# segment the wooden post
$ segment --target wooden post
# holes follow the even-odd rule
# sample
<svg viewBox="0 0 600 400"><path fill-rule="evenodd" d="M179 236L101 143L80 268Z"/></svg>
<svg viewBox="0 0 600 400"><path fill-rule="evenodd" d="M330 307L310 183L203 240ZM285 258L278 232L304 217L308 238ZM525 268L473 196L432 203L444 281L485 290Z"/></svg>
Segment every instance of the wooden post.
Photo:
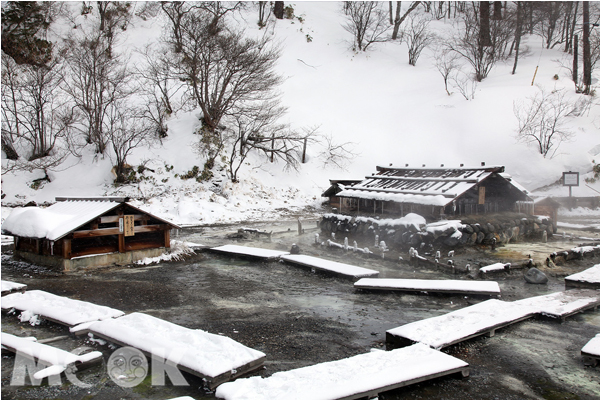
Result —
<svg viewBox="0 0 600 400"><path fill-rule="evenodd" d="M119 253L124 253L125 251L125 238L124 217L124 213L122 207L121 208L118 212L119 230L120 231L118 237L118 249ZM122 231L121 229L122 226Z"/></svg>
<svg viewBox="0 0 600 400"><path fill-rule="evenodd" d="M64 240L63 238L63 258L67 259L71 259L71 239L69 239L65 238Z"/></svg>
<svg viewBox="0 0 600 400"><path fill-rule="evenodd" d="M170 248L170 229L165 229L164 232L164 247L166 248Z"/></svg>
<svg viewBox="0 0 600 400"><path fill-rule="evenodd" d="M271 147L271 151L270 162L273 163L274 161L274 154L275 138L275 134L272 135Z"/></svg>

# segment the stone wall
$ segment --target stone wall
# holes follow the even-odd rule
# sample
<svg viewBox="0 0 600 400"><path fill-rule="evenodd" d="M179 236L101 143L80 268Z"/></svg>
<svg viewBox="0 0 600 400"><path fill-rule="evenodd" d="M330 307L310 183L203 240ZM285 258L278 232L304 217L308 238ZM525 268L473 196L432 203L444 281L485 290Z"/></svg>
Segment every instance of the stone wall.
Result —
<svg viewBox="0 0 600 400"><path fill-rule="evenodd" d="M419 246L423 243L450 248L473 245L489 245L493 243L500 244L522 241L544 241L553 234L553 226L550 218L514 213L492 214L465 217L461 220L440 221L427 224L423 218L421 223L414 219L406 220L411 214L401 219L381 219L361 217L354 217L337 214L325 214L320 223L321 231L329 236L332 232L340 239L348 237L358 241L375 243L375 240L384 241L389 248L401 250Z"/></svg>

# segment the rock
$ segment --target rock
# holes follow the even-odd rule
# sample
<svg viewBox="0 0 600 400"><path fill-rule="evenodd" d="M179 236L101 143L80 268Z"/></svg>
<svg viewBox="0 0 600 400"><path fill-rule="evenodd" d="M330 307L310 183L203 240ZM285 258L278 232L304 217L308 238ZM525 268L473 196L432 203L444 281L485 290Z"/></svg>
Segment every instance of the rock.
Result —
<svg viewBox="0 0 600 400"><path fill-rule="evenodd" d="M481 244L485 237L485 234L483 232L479 232L478 234L477 232L477 237L476 242L477 244Z"/></svg>
<svg viewBox="0 0 600 400"><path fill-rule="evenodd" d="M537 284L544 284L548 282L548 279L546 275L541 271L534 267L532 268L531 268L525 273L524 278L528 283Z"/></svg>
<svg viewBox="0 0 600 400"><path fill-rule="evenodd" d="M300 254L300 249L298 245L294 243L291 248L290 253L293 254Z"/></svg>

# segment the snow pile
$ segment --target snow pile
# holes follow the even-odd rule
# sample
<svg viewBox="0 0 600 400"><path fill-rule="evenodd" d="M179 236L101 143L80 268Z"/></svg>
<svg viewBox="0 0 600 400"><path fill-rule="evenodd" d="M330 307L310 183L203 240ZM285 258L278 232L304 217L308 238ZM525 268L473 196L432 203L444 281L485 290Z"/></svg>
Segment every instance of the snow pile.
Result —
<svg viewBox="0 0 600 400"><path fill-rule="evenodd" d="M468 364L458 359L420 344L390 351L375 351L340 360L318 364L284 372L278 372L267 378L255 377L241 379L223 384L217 388L216 396L228 400L265 400L276 399L297 400L306 399L317 400L349 398L353 395L364 393L403 382L430 376L441 376L458 369L467 368Z"/></svg>
<svg viewBox="0 0 600 400"><path fill-rule="evenodd" d="M73 326L87 322L119 317L124 314L122 311L107 307L93 304L88 302L70 299L39 290L34 290L23 293L15 293L2 297L1 302L1 309L6 310L14 309L22 311L21 319L30 321L37 316L52 320L65 325Z"/></svg>
<svg viewBox="0 0 600 400"><path fill-rule="evenodd" d="M147 257L143 259L136 262L135 264L142 265L147 265L161 263L159 262L177 261L181 260L188 256L195 254L194 249L190 245L194 246L194 244L185 242L172 240L170 250L169 252L155 257Z"/></svg>
<svg viewBox="0 0 600 400"><path fill-rule="evenodd" d="M582 282L595 283L600 283L600 264L596 265L583 271L566 277L565 280L578 281Z"/></svg>
<svg viewBox="0 0 600 400"><path fill-rule="evenodd" d="M436 238L443 236L449 236L458 239L462 238L462 232L458 229L462 229L464 226L460 220L446 220L429 224L425 227L426 232L432 234Z"/></svg>
<svg viewBox="0 0 600 400"><path fill-rule="evenodd" d="M45 238L49 236L52 231L59 227L64 223L66 216L62 214L54 213L46 209L35 207L27 207L14 209L2 224L2 230L17 236L35 238Z"/></svg>
<svg viewBox="0 0 600 400"><path fill-rule="evenodd" d="M213 334L200 330L189 329L142 313L133 313L122 317L97 322L89 326L90 332L111 340L131 346L143 351L163 358L179 366L198 372L204 376L213 378L232 371L265 357L264 353L247 347L227 337Z"/></svg>
<svg viewBox="0 0 600 400"><path fill-rule="evenodd" d="M2 279L0 283L1 291L2 293L6 292L10 292L20 290L22 290L27 287L27 285L10 281L3 280Z"/></svg>

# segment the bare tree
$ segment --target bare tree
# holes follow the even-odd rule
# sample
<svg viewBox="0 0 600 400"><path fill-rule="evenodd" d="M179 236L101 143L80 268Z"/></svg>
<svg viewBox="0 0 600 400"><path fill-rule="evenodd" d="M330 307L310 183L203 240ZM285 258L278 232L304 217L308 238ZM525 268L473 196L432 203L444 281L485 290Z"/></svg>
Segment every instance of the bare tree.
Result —
<svg viewBox="0 0 600 400"><path fill-rule="evenodd" d="M541 89L533 96L529 97L525 102L515 102L513 105L514 113L518 121L517 140L529 144L533 144L544 157L553 157L561 143L569 140L574 137L574 133L564 127L567 118L573 109L572 105L566 100L564 91L558 90L548 93Z"/></svg>
<svg viewBox="0 0 600 400"><path fill-rule="evenodd" d="M354 149L357 143L349 142L339 143L335 141L332 135L328 134L329 135L323 135L320 139L320 143L324 146L324 150L317 156L321 159L323 167L333 166L340 169L346 169L347 165L352 162L352 160L358 156L358 154Z"/></svg>
<svg viewBox="0 0 600 400"><path fill-rule="evenodd" d="M9 169L29 170L54 168L61 163L67 154L65 142L72 122L72 115L69 108L60 92L59 86L62 80L61 67L58 56L45 65L28 65L16 66L14 61L3 53L2 89L2 146L9 161Z"/></svg>
<svg viewBox="0 0 600 400"><path fill-rule="evenodd" d="M436 36L429 29L430 20L423 16L417 16L413 17L410 17L408 26L403 31L403 41L408 45L409 63L410 65L415 66L420 55L423 50L432 43Z"/></svg>
<svg viewBox="0 0 600 400"><path fill-rule="evenodd" d="M449 91L448 86L451 77L452 77L456 70L460 68L460 64L458 63L459 55L442 47L436 51L435 56L435 66L438 71L442 76L444 81L445 89L449 97L452 93Z"/></svg>
<svg viewBox="0 0 600 400"><path fill-rule="evenodd" d="M108 139L104 131L108 109L117 102L127 97L130 93L129 82L132 74L128 71L126 61L112 50L114 38L108 39L96 26L91 33L82 33L79 37L67 39L69 49L67 56L70 79L66 80L64 87L74 103L82 121L80 129L87 144L94 144L96 153L104 154L108 143Z"/></svg>
<svg viewBox="0 0 600 400"><path fill-rule="evenodd" d="M419 1L414 1L410 6L406 12L400 18L401 1L396 1L396 9L395 18L393 24L394 26L392 36L392 40L396 40L398 35L399 29L402 23L407 17L408 15L416 9L421 2Z"/></svg>
<svg viewBox="0 0 600 400"><path fill-rule="evenodd" d="M202 143L206 144L207 156L205 171L212 168L215 160L222 150L224 141L221 123L223 117L236 114L263 102L273 100L276 96L275 89L282 80L273 70L280 53L278 48L274 46L267 35L260 39L247 38L244 34L227 26L224 18L214 19L214 15L202 8L191 9L183 15L180 22L179 39L173 34L166 40L172 51L169 58L176 77L186 83L185 99L189 105L200 108L202 112L202 127L199 132L203 136Z"/></svg>
<svg viewBox="0 0 600 400"><path fill-rule="evenodd" d="M347 21L343 26L345 30L353 35L353 47L355 51L366 51L369 46L375 43L386 41L389 28L386 15L379 3L375 2L361 1L344 2L344 8Z"/></svg>

